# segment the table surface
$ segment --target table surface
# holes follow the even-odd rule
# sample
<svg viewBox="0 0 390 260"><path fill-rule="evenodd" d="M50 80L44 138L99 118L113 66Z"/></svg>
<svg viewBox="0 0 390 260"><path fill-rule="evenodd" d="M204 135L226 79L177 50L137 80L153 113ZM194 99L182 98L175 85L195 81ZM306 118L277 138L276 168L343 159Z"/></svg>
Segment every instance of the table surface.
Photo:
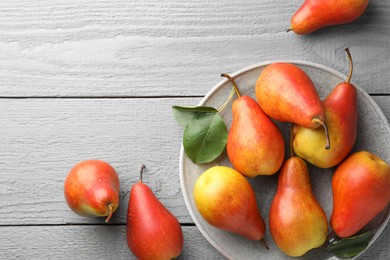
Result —
<svg viewBox="0 0 390 260"><path fill-rule="evenodd" d="M306 36L285 32L292 15L303 1L265 0L216 1L204 0L134 1L114 0L54 1L34 0L8 1L0 0L0 140L0 243L1 259L114 259L135 259L127 247L125 233L128 190L137 181L140 165L146 165L144 180L156 195L181 223L185 242L180 259L225 259L199 232L187 210L181 191L179 177L179 155L182 139L182 128L173 120L171 105L196 105L209 90L220 81L220 72L231 73L256 63L272 60L303 60L318 63L347 75L349 65L343 50L349 46L354 60L354 73L352 81L370 94L389 120L390 116L390 2L385 0L370 1L369 7L361 18L350 24L327 28ZM83 218L73 213L66 205L63 194L63 183L68 172L78 161L97 158L107 161L117 170L121 183L122 201L110 224L104 224L102 219ZM388 226L375 243L362 255L361 259L390 259L390 230Z"/></svg>

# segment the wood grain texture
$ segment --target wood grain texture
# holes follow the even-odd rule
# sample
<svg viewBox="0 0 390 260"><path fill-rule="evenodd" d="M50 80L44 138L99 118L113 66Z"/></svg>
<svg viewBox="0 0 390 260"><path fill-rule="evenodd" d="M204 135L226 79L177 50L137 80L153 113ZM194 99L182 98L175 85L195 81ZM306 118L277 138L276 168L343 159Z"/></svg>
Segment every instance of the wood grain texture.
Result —
<svg viewBox="0 0 390 260"><path fill-rule="evenodd" d="M54 226L0 227L0 243L1 259L13 260L14 259L57 259L55 260L68 259L80 260L89 259L136 259L128 248L126 241L126 228L124 225L118 226L101 225L97 226ZM176 259L224 259L201 234L195 226L189 227L182 227L184 239L184 244L182 254Z"/></svg>
<svg viewBox="0 0 390 260"><path fill-rule="evenodd" d="M68 209L63 196L63 182L70 169L79 161L87 159L102 159L110 163L117 171L121 184L121 192L126 193L132 184L138 181L140 165L145 164L146 168L143 178L163 203L183 222L192 222L183 201L179 180L179 156L183 130L174 120L171 110L171 105L195 105L201 99L59 99L0 99L0 124L2 128L0 135L2 142L0 152L0 192L3 199L0 200L0 224L45 224L102 222L102 219L92 220L79 217ZM112 221L125 223L128 196L126 196Z"/></svg>
<svg viewBox="0 0 390 260"><path fill-rule="evenodd" d="M138 179L140 165L145 164L144 182L148 184L158 197L178 218L183 223L193 223L184 203L179 182L179 155L182 138L182 128L175 122L171 112L171 105L196 105L200 98L122 99L12 99L0 99L0 124L2 128L0 135L1 144L0 157L0 225L68 224L73 223L102 223L103 219L88 219L77 216L66 205L63 195L63 181L73 165L81 160L97 158L111 163L118 173L121 183L121 191L125 194ZM125 223L128 195L126 195L113 219L113 223ZM390 96L373 97L389 119L390 115Z"/></svg>
<svg viewBox="0 0 390 260"><path fill-rule="evenodd" d="M0 250L2 253L2 259L12 260L29 259L72 259L76 260L93 259L136 259L129 250L126 243L126 228L124 225L116 226L109 225L87 226L79 226L21 226L17 227L13 226L9 227L0 226ZM182 253L177 259L225 259L203 236L195 226L182 226L184 238L184 245ZM359 259L364 260L388 260L388 255L386 248L388 248L388 238L390 234L390 229L389 227L384 230L382 234L375 242Z"/></svg>
<svg viewBox="0 0 390 260"><path fill-rule="evenodd" d="M303 60L318 63L347 74L349 65L344 52L344 47L349 47L355 64L352 82L371 93L389 121L390 117L390 90L388 75L390 68L390 2L385 0L371 1L364 15L353 23L324 29L307 36L285 33L291 17L303 1L267 0L222 0L218 1L202 0L132 0L80 0L33 0L11 1L0 0L0 235L0 259L121 259L135 259L126 246L125 231L128 191L138 179L141 163L146 165L144 180L163 203L182 222L185 241L184 250L179 259L224 259L195 227L183 200L179 180L179 157L183 129L175 122L171 112L171 105L195 105L219 81L221 72L231 73L256 63L272 60ZM110 224L103 224L104 219L83 218L73 213L66 204L63 195L63 182L71 167L81 160L94 158L106 160L117 170L121 183L121 203ZM389 226L360 259L389 259Z"/></svg>
<svg viewBox="0 0 390 260"><path fill-rule="evenodd" d="M355 70L353 81L371 93L390 93L389 83L380 76L387 74L390 69L390 3L384 0L371 1L367 10L361 18L354 23L325 29L307 36L301 36L284 32L289 26L290 18L300 5L301 1L270 0L212 1L208 0L172 1L125 1L121 0L107 1L30 1L1 1L0 2L0 79L0 96L162 96L177 95L184 96L203 95L220 80L220 72L230 73L256 63L272 60L300 59L322 64L347 74L348 62L343 51L348 45L354 58Z"/></svg>

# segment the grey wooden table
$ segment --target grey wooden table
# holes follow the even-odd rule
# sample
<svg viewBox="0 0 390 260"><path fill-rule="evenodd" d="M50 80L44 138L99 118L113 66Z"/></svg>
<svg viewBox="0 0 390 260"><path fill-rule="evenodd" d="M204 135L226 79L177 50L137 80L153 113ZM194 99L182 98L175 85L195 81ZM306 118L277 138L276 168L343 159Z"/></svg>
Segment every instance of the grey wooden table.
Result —
<svg viewBox="0 0 390 260"><path fill-rule="evenodd" d="M144 180L171 212L177 216L183 227L185 243L180 259L224 259L198 231L188 212L181 193L179 178L179 154L183 132L172 116L171 105L195 105L219 81L221 72L231 73L252 64L270 60L299 59L318 63L347 74L349 65L343 53L345 47L349 47L353 55L355 66L353 82L368 92L383 111L386 117L390 119L390 2L385 0L371 1L367 10L359 20L351 24L325 29L307 36L300 36L285 32L291 16L303 1L267 0L214 1L206 0L132 1L116 0L52 1L34 0L8 1L0 0L0 9L0 259L134 259L126 244L125 231L128 194L124 198L111 223L107 225L100 219L88 219L77 216L66 205L63 195L63 181L73 165L82 160L96 158L105 160L113 165L119 174L122 192L128 191L137 180L140 164L147 165ZM361 259L390 259L390 230L388 226L372 247L363 255Z"/></svg>

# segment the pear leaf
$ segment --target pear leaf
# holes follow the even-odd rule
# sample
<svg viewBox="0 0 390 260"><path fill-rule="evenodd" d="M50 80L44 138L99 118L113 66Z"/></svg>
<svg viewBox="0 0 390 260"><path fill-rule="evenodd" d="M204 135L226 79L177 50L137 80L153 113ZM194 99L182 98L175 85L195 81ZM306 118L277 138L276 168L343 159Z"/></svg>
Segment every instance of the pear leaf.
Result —
<svg viewBox="0 0 390 260"><path fill-rule="evenodd" d="M206 106L194 106L190 107L178 106L172 106L172 109L173 115L176 120L182 127L186 127L193 117L200 113L208 113L212 112L216 113L217 111L215 108Z"/></svg>
<svg viewBox="0 0 390 260"><path fill-rule="evenodd" d="M332 241L326 248L328 251L332 252L335 256L345 258L351 258L357 255L363 251L367 248L374 235L374 234L371 230L356 236L341 239Z"/></svg>
<svg viewBox="0 0 390 260"><path fill-rule="evenodd" d="M197 113L189 122L185 127L183 139L183 145L187 155L195 164L207 163L216 159L224 150L226 145L228 133L227 128L223 120L217 112L200 113Z"/></svg>

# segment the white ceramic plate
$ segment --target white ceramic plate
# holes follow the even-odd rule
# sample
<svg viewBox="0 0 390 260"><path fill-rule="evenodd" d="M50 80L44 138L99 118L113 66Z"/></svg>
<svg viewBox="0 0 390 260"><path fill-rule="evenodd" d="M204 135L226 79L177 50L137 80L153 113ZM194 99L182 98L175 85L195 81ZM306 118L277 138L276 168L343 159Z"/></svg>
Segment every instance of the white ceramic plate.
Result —
<svg viewBox="0 0 390 260"><path fill-rule="evenodd" d="M256 241L250 241L233 234L218 229L208 224L200 215L193 200L193 191L194 185L199 175L211 166L218 165L232 166L225 153L213 163L202 165L195 165L186 155L182 147L180 157L180 180L185 203L196 225L205 237L220 253L229 259L287 259L288 257L281 252L274 243L268 229L268 213L273 198L276 191L277 175L269 176L260 176L249 180L256 193L259 207L267 226L265 238L271 250L266 250ZM355 85L358 93L358 137L353 151L366 150L375 153L386 161L390 163L390 127L386 118L378 106L365 91ZM346 76L336 71L318 64L301 61L287 61L300 67L311 77L322 100L338 83L345 81ZM308 164L313 191L326 213L329 221L332 209L332 203L331 180L334 168L323 170ZM255 83L261 71L272 62L266 62L251 66L231 74L234 78L242 95L248 95L255 98ZM226 101L232 87L231 83L226 79L222 79L203 99L199 105L205 105L217 108ZM387 223L390 215L389 207L371 222L368 228L376 231L375 236L371 243L372 244L379 235ZM324 249L315 249L304 255L301 259L338 259ZM231 102L221 114L229 130L231 122ZM285 136L285 140L289 140L288 123L277 123ZM290 148L286 147L286 157Z"/></svg>

